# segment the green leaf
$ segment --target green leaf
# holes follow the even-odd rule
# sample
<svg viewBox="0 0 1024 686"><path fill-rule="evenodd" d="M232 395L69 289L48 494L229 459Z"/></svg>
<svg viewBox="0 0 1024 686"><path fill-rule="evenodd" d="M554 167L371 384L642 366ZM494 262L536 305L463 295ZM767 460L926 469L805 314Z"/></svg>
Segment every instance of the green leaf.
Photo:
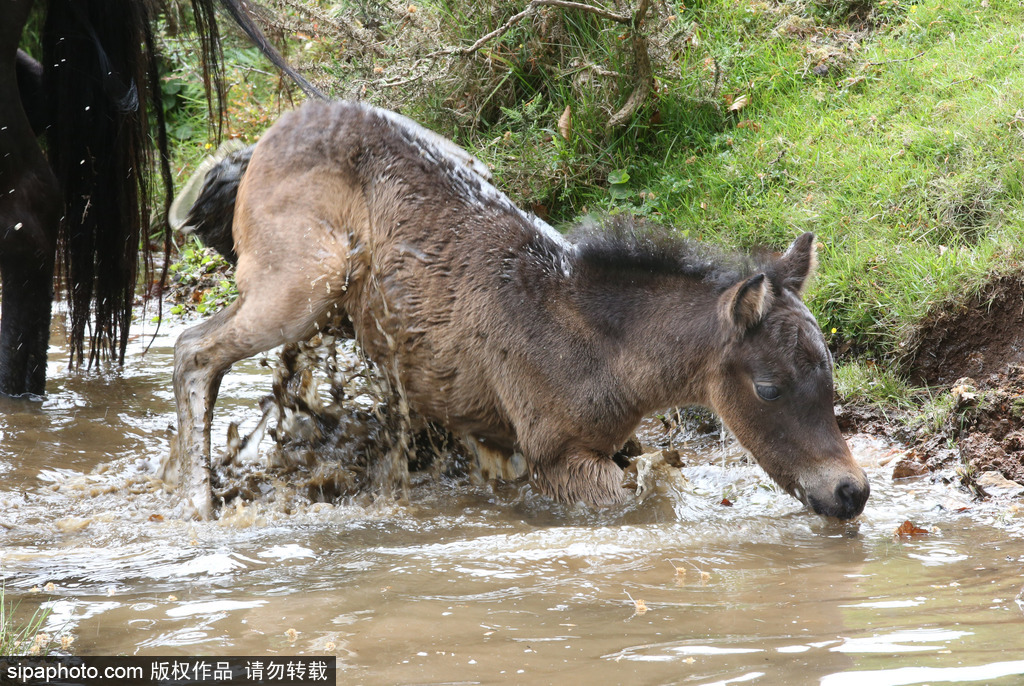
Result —
<svg viewBox="0 0 1024 686"><path fill-rule="evenodd" d="M192 126L187 123L173 129L173 136L179 140L187 140L193 137L194 131Z"/></svg>
<svg viewBox="0 0 1024 686"><path fill-rule="evenodd" d="M167 95L173 95L180 92L184 84L182 80L178 78L172 78L170 79L166 79L162 82L161 87L162 92Z"/></svg>
<svg viewBox="0 0 1024 686"><path fill-rule="evenodd" d="M626 184L630 181L630 176L626 170L621 169L611 171L608 176L608 182L613 186Z"/></svg>
<svg viewBox="0 0 1024 686"><path fill-rule="evenodd" d="M628 199L632 194L632 190L622 184L616 184L609 187L609 191L612 198L618 200Z"/></svg>
<svg viewBox="0 0 1024 686"><path fill-rule="evenodd" d="M627 171L622 169L612 171L608 174L609 190L610 194L613 199L618 200L626 199L632 195L632 191L628 186L630 177Z"/></svg>

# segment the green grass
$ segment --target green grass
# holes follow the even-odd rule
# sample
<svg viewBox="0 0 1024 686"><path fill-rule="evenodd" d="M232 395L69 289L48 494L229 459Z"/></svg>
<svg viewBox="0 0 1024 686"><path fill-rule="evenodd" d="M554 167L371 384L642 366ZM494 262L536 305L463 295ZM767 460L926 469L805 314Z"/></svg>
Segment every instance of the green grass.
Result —
<svg viewBox="0 0 1024 686"><path fill-rule="evenodd" d="M26 620L17 617L18 605L6 601L4 586L0 585L0 656L23 655L46 655L50 650L52 637L41 632L49 614L49 610L38 610Z"/></svg>
<svg viewBox="0 0 1024 686"><path fill-rule="evenodd" d="M1018 51L1022 9L996 2L983 11L975 3L953 2L941 9L911 5L902 21L866 37L844 74L837 78L805 76L800 62L810 48L804 40L768 35L750 43L734 28L721 31L718 47L741 74L728 77L722 90L740 92L733 82L745 83L750 104L741 111L742 119L718 134L685 140L656 164L638 158L630 170L639 187L650 188L658 202L654 214L703 238L745 246L764 243L781 247L801 230L817 231L824 248L819 275L808 298L835 345L845 342L882 359L895 360L908 331L935 306L979 287L989 272L1020 256L1020 164L1024 147L1016 125L1024 83ZM678 136L678 132L665 130L660 136Z"/></svg>
<svg viewBox="0 0 1024 686"><path fill-rule="evenodd" d="M891 405L900 406L907 402L910 390L906 384L891 370L872 363L852 361L835 368L834 380L837 394L847 402L859 402L882 406Z"/></svg>
<svg viewBox="0 0 1024 686"><path fill-rule="evenodd" d="M801 231L815 231L821 240L820 269L806 299L840 358L839 387L854 395L889 398L905 394L899 367L912 332L930 313L975 293L993 273L1020 268L1024 184L1024 6L1006 0L930 2L895 0L736 2L729 0L656 3L645 24L657 85L656 94L627 126L611 129L606 123L631 92L632 55L624 26L586 13L546 8L471 56L430 57L440 46L467 46L524 7L526 2L427 0L404 10L375 3L304 0L309 12L280 16L295 25L320 27L288 32L291 58L334 96L356 95L410 115L469 149L494 167L496 183L520 204L563 224L593 212L631 211L673 226L685 235L738 247L769 246L782 250ZM231 48L233 133L255 138L288 102L277 77L262 77L243 63L252 53ZM212 140L195 135L178 148L183 171L195 162ZM196 118L198 104L178 95L183 119ZM573 131L563 139L557 121L569 107ZM345 33L356 21L373 32ZM187 59L181 58L174 69L187 73Z"/></svg>

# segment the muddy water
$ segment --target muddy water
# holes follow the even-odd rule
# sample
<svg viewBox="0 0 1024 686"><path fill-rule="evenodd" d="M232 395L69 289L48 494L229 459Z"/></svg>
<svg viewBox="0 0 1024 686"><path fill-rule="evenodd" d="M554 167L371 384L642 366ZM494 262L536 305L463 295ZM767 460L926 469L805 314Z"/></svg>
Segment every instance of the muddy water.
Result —
<svg viewBox="0 0 1024 686"><path fill-rule="evenodd" d="M271 498L232 510L215 523L192 523L171 518L174 499L152 478L155 463L168 449L172 413L170 347L177 330L166 330L144 357L137 342L123 372L69 376L60 349L52 356L48 397L41 403L2 401L0 426L0 570L9 600L20 600L22 612L42 605L51 609L48 630L72 635L78 654L337 654L344 683L547 683L826 684L1021 683L1024 679L1024 513L1011 501L977 504L953 488L920 481L895 485L888 479L891 448L857 436L854 450L871 475L873 494L865 514L856 523L840 524L809 514L794 500L778 492L731 447L697 439L683 446L685 469L662 477L660 492L643 502L600 514L551 505L522 489L416 482L408 504L310 505L294 498ZM228 419L256 424L256 400L270 389L267 370L254 360L238 366L224 382L215 436L222 445ZM912 540L894 540L893 532L907 518L930 532Z"/></svg>

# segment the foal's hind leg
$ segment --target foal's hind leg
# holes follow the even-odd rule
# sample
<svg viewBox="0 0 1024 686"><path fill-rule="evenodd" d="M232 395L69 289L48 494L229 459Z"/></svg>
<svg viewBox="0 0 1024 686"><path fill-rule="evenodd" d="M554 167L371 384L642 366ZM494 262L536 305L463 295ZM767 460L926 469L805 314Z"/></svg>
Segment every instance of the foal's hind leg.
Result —
<svg viewBox="0 0 1024 686"><path fill-rule="evenodd" d="M235 303L209 320L184 332L175 344L174 385L179 432L169 460L161 470L164 479L184 492L188 505L187 515L209 518L213 511L210 476L211 426L214 405L222 378L233 363L284 343L308 338L328 319L336 302L326 297L312 298L308 286L290 288L286 285L267 283L245 291Z"/></svg>

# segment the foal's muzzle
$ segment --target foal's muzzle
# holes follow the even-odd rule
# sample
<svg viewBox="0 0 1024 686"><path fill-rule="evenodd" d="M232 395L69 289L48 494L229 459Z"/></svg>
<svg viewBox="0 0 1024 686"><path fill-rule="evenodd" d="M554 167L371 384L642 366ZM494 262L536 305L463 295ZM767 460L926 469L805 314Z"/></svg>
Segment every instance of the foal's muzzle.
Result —
<svg viewBox="0 0 1024 686"><path fill-rule="evenodd" d="M862 471L862 479L858 481L850 478L844 478L839 481L830 497L820 498L808 492L807 499L807 504L818 514L845 520L854 518L862 512L870 493L870 486L865 475Z"/></svg>

